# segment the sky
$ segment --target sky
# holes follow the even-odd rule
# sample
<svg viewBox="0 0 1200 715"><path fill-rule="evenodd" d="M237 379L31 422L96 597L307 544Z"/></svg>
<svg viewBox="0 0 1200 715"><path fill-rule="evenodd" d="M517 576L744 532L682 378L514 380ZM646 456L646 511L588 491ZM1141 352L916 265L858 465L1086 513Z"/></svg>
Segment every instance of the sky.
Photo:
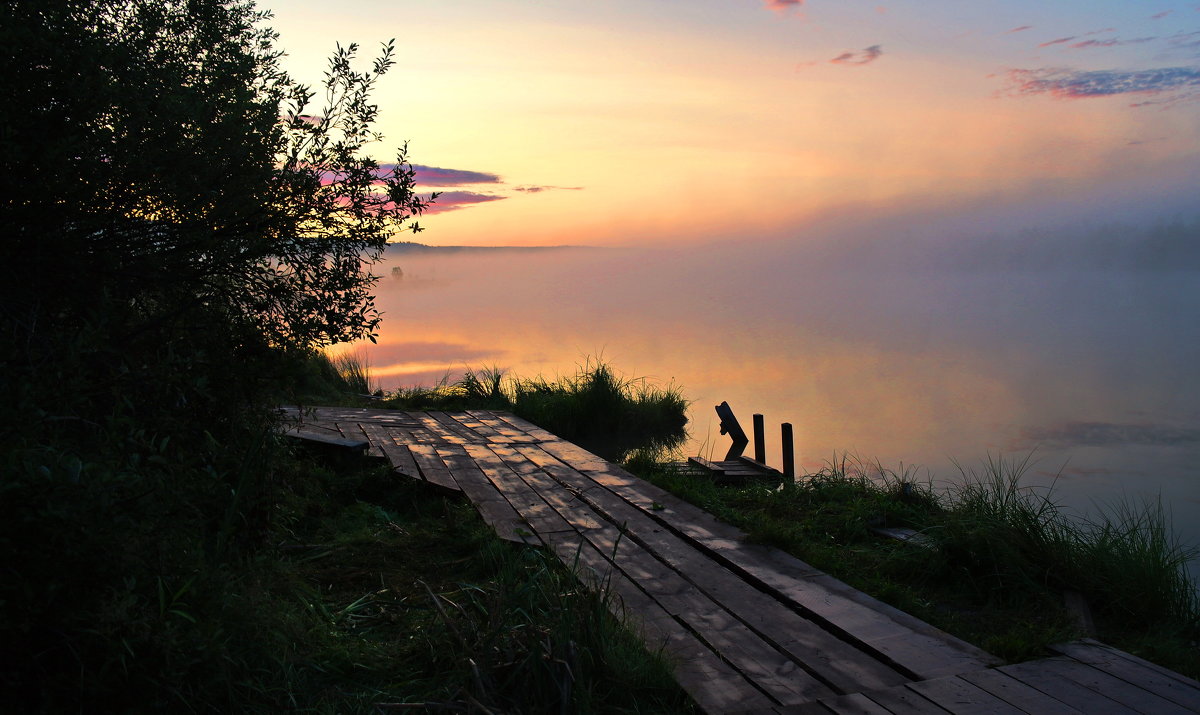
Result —
<svg viewBox="0 0 1200 715"><path fill-rule="evenodd" d="M405 141L422 191L443 192L416 240L437 245L677 245L752 238L802 241L815 228L869 217L958 216L1031 225L1038 219L1067 221L1174 217L1198 211L1194 190L1200 175L1200 1L1091 0L972 2L957 0L607 0L603 2L471 0L444 2L269 0L286 69L303 82L317 84L335 43L359 43L363 69L383 41L397 39L397 64L377 88L382 163Z"/></svg>

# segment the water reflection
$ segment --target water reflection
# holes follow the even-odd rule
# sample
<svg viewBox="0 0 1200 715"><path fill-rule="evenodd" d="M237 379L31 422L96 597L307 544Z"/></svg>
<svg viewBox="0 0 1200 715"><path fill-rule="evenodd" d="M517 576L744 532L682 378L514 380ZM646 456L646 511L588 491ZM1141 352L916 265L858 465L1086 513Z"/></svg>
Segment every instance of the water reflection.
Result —
<svg viewBox="0 0 1200 715"><path fill-rule="evenodd" d="M753 411L767 415L769 461L779 465L778 423L795 425L798 463L811 470L845 450L892 466L917 463L938 479L958 476L951 460L974 465L987 453L1038 450L1032 482L1056 483L1061 498L1082 509L1123 495L1163 497L1184 537L1200 544L1200 373L1198 274L1191 271L1123 270L1105 266L1064 270L984 270L919 264L833 265L829 256L776 244L747 249L730 246L673 250L567 250L538 253L466 253L392 257L383 267L378 303L387 314L378 346L362 346L385 388L432 382L450 370L495 365L520 375L569 373L587 356L601 356L629 374L678 383L692 401L692 452L723 454L726 447L711 406L727 399L747 425ZM402 267L403 278L390 277L391 267Z"/></svg>

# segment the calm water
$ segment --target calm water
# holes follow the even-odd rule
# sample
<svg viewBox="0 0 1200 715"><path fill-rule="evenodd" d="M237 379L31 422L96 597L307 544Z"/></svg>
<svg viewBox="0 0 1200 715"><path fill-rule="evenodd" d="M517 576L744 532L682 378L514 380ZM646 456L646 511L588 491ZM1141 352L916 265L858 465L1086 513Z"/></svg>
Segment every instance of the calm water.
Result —
<svg viewBox="0 0 1200 715"><path fill-rule="evenodd" d="M752 412L766 415L770 463L779 464L778 424L787 420L795 427L798 461L809 470L846 451L893 468L913 465L939 482L959 478L954 462L976 468L988 454L1020 457L1035 453L1028 484L1054 486L1061 501L1084 511L1120 498L1163 499L1183 540L1200 544L1200 274L1193 270L1125 269L1085 261L1041 269L982 268L969 261L863 261L776 243L748 249L725 246L679 250L587 249L539 253L472 253L393 256L380 268L379 305L387 313L378 346L361 346L384 388L427 383L467 367L498 366L518 375L570 373L586 357L601 355L629 375L676 383L692 402L690 453L723 455L729 441L718 434L713 405L727 399L748 430ZM404 278L391 277L391 267L401 267Z"/></svg>

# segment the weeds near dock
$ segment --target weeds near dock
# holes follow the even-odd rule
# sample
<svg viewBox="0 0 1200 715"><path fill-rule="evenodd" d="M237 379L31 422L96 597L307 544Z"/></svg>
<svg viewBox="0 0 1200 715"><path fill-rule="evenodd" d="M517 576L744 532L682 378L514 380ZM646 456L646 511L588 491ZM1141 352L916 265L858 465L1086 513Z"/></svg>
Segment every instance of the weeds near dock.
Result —
<svg viewBox="0 0 1200 715"><path fill-rule="evenodd" d="M643 378L621 377L608 363L589 359L572 374L551 379L539 376L531 378L507 377L496 367L467 371L461 379L451 383L448 376L432 387L406 388L391 394L383 405L396 408L458 410L470 408L508 410L558 435L608 459L618 461L637 449L669 450L682 445L686 439L687 403L676 385L659 386Z"/></svg>
<svg viewBox="0 0 1200 715"><path fill-rule="evenodd" d="M630 468L747 531L754 540L778 546L867 592L1011 661L1042 655L1045 645L1079 636L1063 604L1063 591L1078 591L1089 604L1103 639L1190 675L1199 676L1200 602L1184 567L1198 552L1174 542L1160 503L1118 503L1092 519L1075 518L1054 500L1052 489L1034 489L1020 483L1032 460L991 457L977 469L963 468L959 485L943 492L917 480L913 469L889 470L877 464L843 456L830 461L823 470L777 489L763 484L724 488L706 479L680 477L644 458L627 463ZM922 534L920 545L881 539L872 527L908 527Z"/></svg>

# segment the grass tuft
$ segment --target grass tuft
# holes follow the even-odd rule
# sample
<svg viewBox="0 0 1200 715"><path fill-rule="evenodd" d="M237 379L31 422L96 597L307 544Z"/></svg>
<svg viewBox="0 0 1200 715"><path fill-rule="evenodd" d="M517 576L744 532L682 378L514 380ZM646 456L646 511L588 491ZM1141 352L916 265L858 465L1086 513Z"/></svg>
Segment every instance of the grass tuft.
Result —
<svg viewBox="0 0 1200 715"><path fill-rule="evenodd" d="M947 491L934 490L930 482L918 482L912 469L889 470L876 463L843 456L830 461L822 470L779 488L764 485L720 486L708 479L684 476L665 468L644 455L636 455L625 466L746 531L753 540L777 546L860 589L1012 662L1046 655L1045 646L1084 635L1064 607L1063 592L1078 591L1089 603L1102 639L1196 678L1200 673L1200 612L1196 587L1184 567L1198 552L1175 543L1160 503L1118 503L1094 520L1075 519L1053 499L1053 489L1035 489L1021 484L1032 458L989 457L978 469L962 468L962 483ZM880 526L914 528L925 537L918 545L884 539L871 530Z"/></svg>

